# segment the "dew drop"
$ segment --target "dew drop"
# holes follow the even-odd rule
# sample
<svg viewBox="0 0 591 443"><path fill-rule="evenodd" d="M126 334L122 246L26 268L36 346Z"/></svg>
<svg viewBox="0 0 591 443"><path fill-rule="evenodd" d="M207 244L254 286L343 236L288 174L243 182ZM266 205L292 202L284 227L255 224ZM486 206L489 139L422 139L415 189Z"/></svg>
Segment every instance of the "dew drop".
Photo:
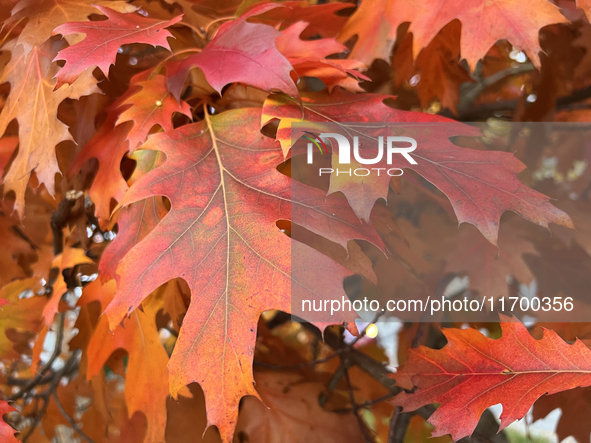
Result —
<svg viewBox="0 0 591 443"><path fill-rule="evenodd" d="M162 101L158 100L156 102L156 106L161 107L162 105Z"/></svg>
<svg viewBox="0 0 591 443"><path fill-rule="evenodd" d="M137 65L137 63L138 61L136 57L130 57L129 60L129 64L133 66Z"/></svg>

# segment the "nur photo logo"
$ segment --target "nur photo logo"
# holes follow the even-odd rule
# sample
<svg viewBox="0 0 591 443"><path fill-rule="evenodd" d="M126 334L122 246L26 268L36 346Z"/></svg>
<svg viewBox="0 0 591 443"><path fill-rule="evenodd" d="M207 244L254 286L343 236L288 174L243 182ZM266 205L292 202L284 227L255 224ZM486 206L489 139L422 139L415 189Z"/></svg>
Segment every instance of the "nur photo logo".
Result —
<svg viewBox="0 0 591 443"><path fill-rule="evenodd" d="M337 165L351 165L351 143L349 138L339 133L322 133L316 135L308 131L303 131L313 137L303 136L310 141L307 145L307 164L313 164L315 148L316 145L322 156L327 150L326 142L331 143L333 155L333 168L319 168L319 175L328 174L356 176L364 177L374 173L378 175L382 173L392 176L399 176L403 174L403 169L396 167L391 167L394 163L396 154L400 155L410 164L417 165L416 160L409 154L417 148L417 142L414 138L405 136L379 136L376 141L376 148L360 147L359 136L353 136L353 158L356 163L362 165L384 165L383 167L359 168L335 167L335 157Z"/></svg>

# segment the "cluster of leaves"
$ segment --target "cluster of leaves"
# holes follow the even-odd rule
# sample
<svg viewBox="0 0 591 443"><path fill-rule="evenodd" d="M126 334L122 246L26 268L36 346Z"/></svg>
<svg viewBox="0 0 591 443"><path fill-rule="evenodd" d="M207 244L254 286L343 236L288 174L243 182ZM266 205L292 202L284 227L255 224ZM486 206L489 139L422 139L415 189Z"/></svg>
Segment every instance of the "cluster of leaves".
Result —
<svg viewBox="0 0 591 443"><path fill-rule="evenodd" d="M290 293L295 290L312 298L344 293L343 280L359 273L363 288L393 299L401 294L442 295L452 278L470 277L460 293L496 297L532 291L545 296L569 296L584 302L591 263L589 152L581 142L541 148L534 131L517 147L494 143L507 138L501 120L578 122L588 120L591 95L591 6L584 0L509 2L494 0L362 0L360 4L221 0L0 0L0 167L2 171L0 278L1 441L177 442L214 441L231 442L347 441L383 442L422 441L430 435L459 440L474 433L480 441L505 438L487 408L499 403L503 406L500 429L523 417L532 408L535 419L561 407L558 435L589 442L591 401L591 330L586 323L547 323L542 316L530 329L510 318L466 328L452 317L437 323L410 323L380 343L399 352L389 356L353 324L291 323ZM292 123L429 122L486 121L487 134L472 134L474 146L460 147L448 140L451 131L421 134L418 162L401 178L381 177L362 190L340 180L310 182L291 167ZM291 281L291 248L305 248L308 281ZM384 363L395 361L404 365L395 374ZM322 281L322 292L308 289Z"/></svg>

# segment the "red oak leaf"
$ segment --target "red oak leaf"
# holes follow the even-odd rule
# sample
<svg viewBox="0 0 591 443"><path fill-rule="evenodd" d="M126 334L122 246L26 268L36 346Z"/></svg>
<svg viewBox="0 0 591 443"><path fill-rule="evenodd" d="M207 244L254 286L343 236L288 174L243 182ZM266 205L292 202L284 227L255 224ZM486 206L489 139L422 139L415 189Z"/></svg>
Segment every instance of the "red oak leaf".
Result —
<svg viewBox="0 0 591 443"><path fill-rule="evenodd" d="M332 38L309 40L303 40L299 37L309 24L305 22L297 22L285 30L276 40L277 49L289 60L298 76L315 77L323 81L331 92L337 85L349 90L359 92L364 91L358 84L359 80L371 80L355 69L366 68L363 63L350 59L326 59L327 56L345 51L348 48Z"/></svg>
<svg viewBox="0 0 591 443"><path fill-rule="evenodd" d="M110 243L103 253L99 266L100 276L104 282L115 277L117 267L119 263L129 250L145 237L148 233L154 229L167 213L162 197L154 196L122 208L118 212L117 221L119 228L116 238ZM131 185L162 162L163 155L153 151L139 150L132 156L137 162L136 168L130 180Z"/></svg>
<svg viewBox="0 0 591 443"><path fill-rule="evenodd" d="M576 0L576 6L584 11L584 12L587 16L587 17L591 16L591 1L589 0Z"/></svg>
<svg viewBox="0 0 591 443"><path fill-rule="evenodd" d="M408 168L414 170L437 187L449 198L459 223L473 223L491 243L496 245L501 215L510 209L528 220L546 227L551 223L572 227L572 222L567 214L552 205L547 197L525 186L516 176L526 167L513 154L505 152L481 151L461 148L453 144L448 138L460 135L479 135L475 128L434 115L396 110L382 104L389 96L369 94L358 95L339 90L330 95L323 93L302 97L303 113L299 103L284 96L273 95L264 104L262 121L263 125L274 119L280 119L277 135L285 153L290 149L291 139L296 140L303 134L304 128L299 128L292 134L291 124L295 122L335 122L347 130L347 122L390 122L394 123L427 122L432 124L405 128L406 132L415 138L418 148L412 153L418 164L409 164L406 160L397 158L392 165L385 165L385 159L373 166ZM386 199L391 177L382 174L370 177L365 181L350 180L348 176L332 177L329 192L343 191L358 217L367 220L377 198ZM332 155L333 168L337 168L338 156ZM376 141L367 139L366 146L373 146ZM374 153L363 157L368 158L376 157Z"/></svg>
<svg viewBox="0 0 591 443"><path fill-rule="evenodd" d="M230 441L236 421L239 400L245 395L257 395L252 383L252 358L256 335L256 325L261 312L273 308L290 311L290 296L312 299L343 295L342 280L348 273L345 268L312 249L286 236L275 224L280 220L289 220L294 213L306 228L344 246L353 238L362 238L382 246L381 241L374 231L358 221L344 199L334 196L326 198L322 191L299 184L279 172L275 167L283 161L283 152L259 132L260 110L255 108L229 111L202 121L150 137L143 148L162 151L166 156L166 162L143 177L129 189L121 205L126 205L149 197L163 195L171 201L171 210L153 231L127 253L118 267L119 287L115 298L105 311L112 328L137 307L150 292L171 279L182 277L191 289L192 299L169 365L171 393L176 396L181 388L194 381L199 382L205 392L209 424L217 425L225 441ZM299 191L302 201L292 199L292 187ZM290 260L304 249L302 260ZM290 271L304 280L291 279Z"/></svg>
<svg viewBox="0 0 591 443"><path fill-rule="evenodd" d="M86 162L95 157L98 161L98 170L89 192L90 197L95 206L95 214L102 224L109 220L111 215L111 200L121 201L128 186L121 173L120 166L122 158L129 150L129 143L126 138L132 126L130 122L115 126L118 115L113 112L90 140L77 155L69 170L69 175L79 172Z"/></svg>
<svg viewBox="0 0 591 443"><path fill-rule="evenodd" d="M223 87L230 83L238 82L247 84L266 91L279 90L293 96L298 96L298 90L290 75L292 68L289 62L276 48L275 39L282 34L268 25L246 22L251 16L278 7L274 4L267 4L256 8L234 21L223 24L219 29L214 39L199 53L182 60L167 65L168 87L175 97L179 98L188 73L192 68L197 67L201 69L210 85L220 94Z"/></svg>
<svg viewBox="0 0 591 443"><path fill-rule="evenodd" d="M419 80L415 87L423 109L428 108L438 98L442 107L447 108L455 113L457 104L460 98L460 84L474 81L468 72L460 63L460 36L461 26L458 21L454 21L446 25L413 61L413 35L406 33L393 57L392 62L394 70L394 84L397 91L403 91L414 78Z"/></svg>
<svg viewBox="0 0 591 443"><path fill-rule="evenodd" d="M301 21L309 23L301 37L306 39L318 36L323 38L336 37L347 19L346 15L340 15L336 13L352 7L346 3L335 3L319 4L313 5L306 1L291 0L279 3L281 7L272 9L257 16L257 20L261 20L270 23L274 26L280 25L284 28Z"/></svg>
<svg viewBox="0 0 591 443"><path fill-rule="evenodd" d="M110 18L106 21L74 22L63 24L54 29L53 34L69 35L77 33L86 34L84 40L60 51L53 61L62 60L67 61L57 74L57 88L66 83L72 83L86 70L94 66L99 67L108 78L110 65L115 63L117 52L122 45L136 43L143 43L170 49L167 38L172 36L165 28L181 21L182 15L169 20L163 20L144 17L136 13L123 14L106 7L97 5L96 8Z"/></svg>
<svg viewBox="0 0 591 443"><path fill-rule="evenodd" d="M107 109L107 118L101 127L79 153L70 168L69 175L79 172L86 162L94 157L99 161L98 171L90 190L89 194L96 207L96 214L101 224L110 218L111 200L121 201L128 186L120 172L120 164L123 157L128 151L132 151L140 144L144 142L153 126L158 125L165 130L171 130L173 126L171 118L176 111L190 117L191 113L187 103L181 100L180 104L171 95L166 88L164 76L148 77L152 70L147 70L133 77L128 91Z"/></svg>
<svg viewBox="0 0 591 443"><path fill-rule="evenodd" d="M117 120L116 125L132 120L135 123L127 135L130 150L133 152L139 144L143 143L154 125L160 125L164 131L173 130L171 118L173 114L177 112L191 117L190 106L184 101L180 99L180 103L171 95L166 86L166 79L162 74L149 78L150 69L132 78L130 88L130 92L118 101L120 108L125 108Z"/></svg>
<svg viewBox="0 0 591 443"><path fill-rule="evenodd" d="M393 402L408 411L432 403L440 403L439 407L428 420L435 428L434 437L450 434L455 441L471 434L485 408L500 403L503 407L500 429L523 417L538 398L545 394L552 394L569 389L591 385L591 352L579 339L572 345L565 342L553 331L545 329L542 339L538 340L532 337L524 325L503 316L501 339L489 339L474 329L449 329L443 330L448 342L443 349L437 350L421 346L411 350L409 360L393 377L400 386L406 389L418 388L412 393L400 393Z"/></svg>
<svg viewBox="0 0 591 443"><path fill-rule="evenodd" d="M3 137L0 141L0 174L2 174L5 167L8 163L16 148L19 142L18 137L14 136L9 136L7 137Z"/></svg>

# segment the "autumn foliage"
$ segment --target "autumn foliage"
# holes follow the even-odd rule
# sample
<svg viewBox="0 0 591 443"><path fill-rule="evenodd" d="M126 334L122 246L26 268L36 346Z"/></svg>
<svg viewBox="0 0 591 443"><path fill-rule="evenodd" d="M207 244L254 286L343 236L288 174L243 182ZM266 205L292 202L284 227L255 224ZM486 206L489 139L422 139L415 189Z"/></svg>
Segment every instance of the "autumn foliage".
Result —
<svg viewBox="0 0 591 443"><path fill-rule="evenodd" d="M2 173L0 219L0 441L59 442L421 442L436 436L436 441L507 442L506 427L529 414L536 420L561 407L557 437L591 441L591 298L591 148L585 123L591 119L591 2L584 0L363 0L359 2L219 0L0 0L0 166ZM316 177L297 167L294 143L304 135L303 125L337 125L345 131L376 122L415 126L417 164L405 164L402 177L382 175L359 184L336 177ZM489 301L488 322L470 322L452 313L397 322L388 314L342 322L292 317L292 293L316 298L373 296L381 300L449 298ZM560 122L572 135L546 145L542 122ZM526 308L503 304L511 297L528 302ZM500 404L503 410L498 423L488 408ZM557 321L551 310L569 311Z"/></svg>

